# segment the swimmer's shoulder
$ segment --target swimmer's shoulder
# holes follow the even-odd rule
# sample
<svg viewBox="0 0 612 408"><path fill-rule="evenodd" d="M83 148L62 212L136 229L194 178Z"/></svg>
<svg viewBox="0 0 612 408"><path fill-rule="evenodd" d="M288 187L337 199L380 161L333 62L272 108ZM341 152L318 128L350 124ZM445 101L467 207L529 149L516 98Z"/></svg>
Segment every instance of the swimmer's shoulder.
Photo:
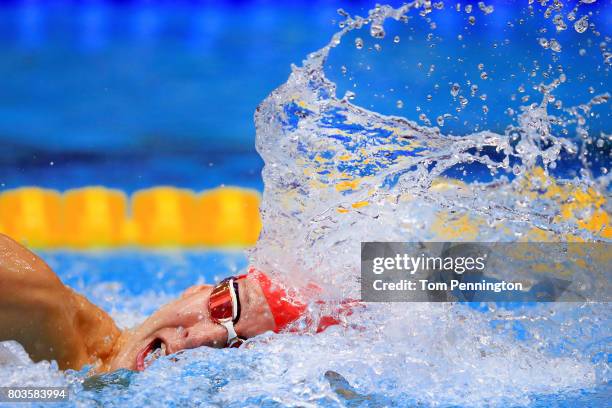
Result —
<svg viewBox="0 0 612 408"><path fill-rule="evenodd" d="M56 290L60 289L64 286L59 278L41 258L8 236L0 233L0 280L3 283L1 291L6 292L27 289L30 291L37 289L42 289L46 290L51 289ZM10 293L5 293L5 295L10 295Z"/></svg>

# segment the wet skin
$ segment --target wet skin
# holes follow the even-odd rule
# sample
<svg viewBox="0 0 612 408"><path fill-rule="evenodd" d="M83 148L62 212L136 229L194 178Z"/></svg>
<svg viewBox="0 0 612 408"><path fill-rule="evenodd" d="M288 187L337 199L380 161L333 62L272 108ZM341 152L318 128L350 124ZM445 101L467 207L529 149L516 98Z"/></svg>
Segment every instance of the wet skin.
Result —
<svg viewBox="0 0 612 408"><path fill-rule="evenodd" d="M15 340L22 345L34 361L47 360L56 360L61 369L79 369L88 364L94 367L93 372L102 372L124 368L136 370L145 368L145 357L158 349L157 353L172 354L181 350L203 346L216 347L225 347L227 336L225 328L211 320L207 306L212 287L208 285L193 286L184 292L181 297L163 306L140 325L132 329L121 331L109 315L84 297L63 284L52 270L36 255L7 236L0 234L0 341ZM241 316L235 327L239 337L248 338L274 329L274 321L258 282L248 277L239 281L239 293L241 305Z"/></svg>

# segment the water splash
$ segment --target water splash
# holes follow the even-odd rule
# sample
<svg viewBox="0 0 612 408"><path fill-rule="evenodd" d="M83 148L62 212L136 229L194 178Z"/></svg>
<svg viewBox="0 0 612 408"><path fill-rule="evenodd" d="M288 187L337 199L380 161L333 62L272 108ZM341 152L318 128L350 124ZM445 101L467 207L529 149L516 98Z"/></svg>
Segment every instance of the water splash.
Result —
<svg viewBox="0 0 612 408"><path fill-rule="evenodd" d="M362 240L411 240L440 238L435 229L444 214L452 213L454 219L465 216L475 223L474 216L480 220L476 236L456 238L490 240L517 240L536 230L563 236L577 235L590 240L606 239L600 232L577 228L575 219L561 216L564 203L552 197L522 197L534 182L543 184L537 188L551 187L577 191L596 184L584 166L585 177L578 180L553 180L547 173L565 155L574 155L581 149L575 140L555 131L556 127L576 124L576 134L589 138L585 119L594 105L608 102L609 94L603 94L580 106L565 109L562 115L549 114L549 105L555 101L554 90L568 79L563 73L549 83L541 83L536 89L541 95L542 102L521 106L516 125L508 125L504 134L484 131L460 137L444 134L439 128L423 126L404 118L382 115L353 104L350 97L336 98L336 85L326 78L324 68L327 57L349 31L358 30L367 25L375 28L373 36L380 36L386 19L405 20L410 9L417 9L426 15L431 11L430 3L417 1L397 9L387 6L379 6L372 10L367 18L347 16L342 29L327 46L309 56L300 68L294 66L290 79L260 105L255 116L257 128L257 147L266 164L263 174L266 186L263 206L264 230L252 257L263 269L296 275L296 271L325 280L333 276L354 276L357 266L356 245ZM464 184L459 192L443 194L435 190L436 183L449 183L447 176L457 167L483 165L493 178L493 182ZM459 83L453 83L450 89L451 96L461 98ZM602 179L600 188L605 192L609 184L607 179ZM442 127L444 117L439 117L437 122Z"/></svg>
<svg viewBox="0 0 612 408"><path fill-rule="evenodd" d="M327 58L349 32L369 28L371 37L384 38L386 19L407 22L414 10L424 19L433 11L431 2L416 1L397 8L377 6L366 17L348 16L328 45L308 56L301 66L293 66L289 80L262 102L255 115L258 151L264 160L263 230L256 248L251 251L251 261L263 270L303 282L313 279L322 285L329 300L359 296L360 241L479 240L483 241L566 240L611 241L606 193L609 189L609 177L594 178L584 153L593 139L587 120L593 106L609 101L606 92L579 106L564 108L553 92L568 80L561 68L555 77L536 86L542 102L521 106L515 122L507 125L503 133L486 130L457 137L443 132L444 116L437 117L438 127L422 126L407 118L385 115L354 104L354 92L338 98L336 84L325 76ZM367 330L351 334L352 340L339 342L358 358L358 367L334 367L334 373L358 372L348 382L369 393L379 390L386 396L431 404L498 404L505 399L515 404L526 404L533 393L556 393L603 384L610 379L608 364L593 355L610 352L604 333L609 322L609 305L551 305L500 311L492 304L477 312L461 305L406 305L399 306L373 305L360 322ZM576 178L553 178L549 172L569 157L577 157L581 167ZM581 331L587 329L595 350L583 343L567 345L565 335L576 341ZM559 41L551 38L545 45L556 53L564 52ZM451 81L450 94L461 101L461 86ZM467 177L465 170L478 168L487 178ZM312 343L338 344L321 335ZM333 353L326 352L323 360L333 366ZM551 114L551 106L561 112Z"/></svg>

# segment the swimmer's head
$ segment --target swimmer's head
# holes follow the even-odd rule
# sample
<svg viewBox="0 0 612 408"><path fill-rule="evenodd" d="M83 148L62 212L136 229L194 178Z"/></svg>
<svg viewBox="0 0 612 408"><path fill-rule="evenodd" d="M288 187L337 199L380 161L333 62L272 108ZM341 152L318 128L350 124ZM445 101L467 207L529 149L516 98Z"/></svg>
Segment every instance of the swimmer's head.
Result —
<svg viewBox="0 0 612 408"><path fill-rule="evenodd" d="M136 328L123 332L113 349L113 355L105 360L110 361L107 368L113 370L124 368L135 370L142 370L160 356L173 354L182 350L203 346L222 348L228 345L228 330L210 317L209 300L213 291L213 285L198 285L190 288L184 292L180 298L163 306ZM275 323L260 285L256 279L248 277L237 282L239 289L240 316L235 326L236 334L244 339L275 328Z"/></svg>
<svg viewBox="0 0 612 408"><path fill-rule="evenodd" d="M224 347L226 343L227 335L225 328L211 320L207 305L213 287L209 285L199 285L190 288L178 299L164 305L139 326L123 333L115 347L114 356L111 360L109 369L113 370L121 368L136 370L142 370L160 356L172 354L184 349L196 348L201 346Z"/></svg>

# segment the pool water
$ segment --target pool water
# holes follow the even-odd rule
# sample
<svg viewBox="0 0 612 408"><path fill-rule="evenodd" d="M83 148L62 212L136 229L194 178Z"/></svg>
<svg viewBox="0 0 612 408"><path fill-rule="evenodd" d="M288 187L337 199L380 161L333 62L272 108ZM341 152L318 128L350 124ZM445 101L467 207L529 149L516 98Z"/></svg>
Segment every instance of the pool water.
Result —
<svg viewBox="0 0 612 408"><path fill-rule="evenodd" d="M370 303L368 312L355 318L373 331L333 328L318 335L264 334L250 341L251 346L237 350L201 348L184 351L177 356L159 359L147 370L139 373L122 370L101 376L88 378L85 370L61 373L54 363L42 362L34 364L21 352L11 345L20 362L18 367L0 364L0 376L5 386L26 384L69 385L71 392L69 406L220 406L229 407L260 406L273 407L296 406L354 407L421 406L518 406L547 407L606 406L612 391L612 384L594 379L606 373L593 373L609 355L609 346L604 335L610 321L592 325L585 341L574 339L584 353L592 356L592 361L572 357L562 348L545 352L532 350L535 344L524 329L512 327L493 335L490 328L478 327L483 339L489 336L492 358L485 361L494 367L462 367L459 357L441 360L435 356L447 353L461 352L463 340L455 339L457 350L441 350L435 337L451 335L443 315L456 319L488 317L480 323L493 327L489 307L461 305L444 306L438 311L421 304L403 304L401 317L410 317L411 321L391 322L380 318L380 306ZM246 258L242 252L202 251L115 251L111 252L47 252L42 256L64 281L110 313L122 327L129 327L141 321L161 304L170 300L192 284L212 282L246 268ZM507 352L523 351L528 357L513 356L518 365L532 363L533 367L503 367L508 362L492 348L507 345ZM393 344L397 336L414 336L413 342ZM437 332L427 330L426 323L436 319ZM430 376L448 376L449 382L434 386L439 379ZM385 330L376 334L369 321ZM459 371L464 371L464 382L458 382ZM471 344L471 348L482 349L482 344ZM411 330L410 326L419 326L419 332ZM455 326L453 332L462 333L461 328ZM470 329L464 329L464 335L472 335ZM448 366L435 367L440 362Z"/></svg>
<svg viewBox="0 0 612 408"><path fill-rule="evenodd" d="M154 252L126 251L72 252L47 253L43 256L53 270L57 271L64 283L87 296L91 301L100 306L112 315L121 327L128 327L142 320L156 309L160 305L175 297L192 285L216 282L229 275L236 274L246 267L246 258L241 250L192 252L176 250L162 250Z"/></svg>

